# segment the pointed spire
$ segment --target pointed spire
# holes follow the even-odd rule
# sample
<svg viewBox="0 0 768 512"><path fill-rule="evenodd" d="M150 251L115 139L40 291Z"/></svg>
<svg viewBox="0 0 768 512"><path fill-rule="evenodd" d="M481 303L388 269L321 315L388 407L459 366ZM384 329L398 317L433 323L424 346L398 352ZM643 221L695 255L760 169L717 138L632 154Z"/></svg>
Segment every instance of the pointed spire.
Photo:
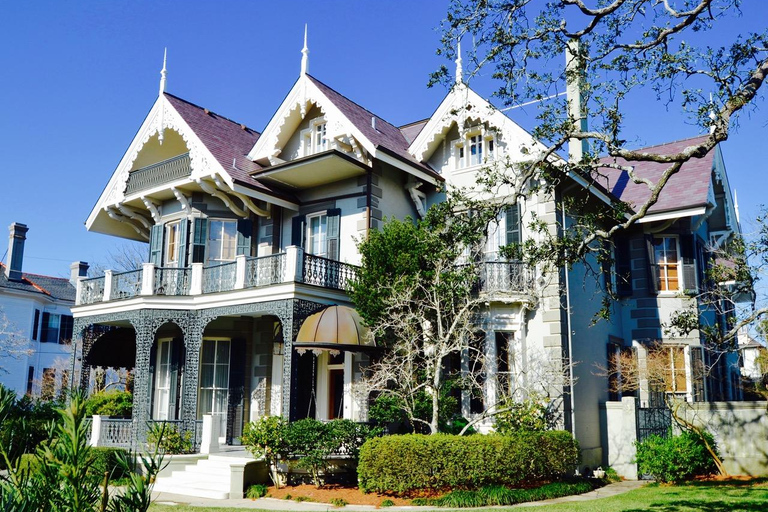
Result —
<svg viewBox="0 0 768 512"><path fill-rule="evenodd" d="M164 51L163 67L160 73L161 76L159 90L159 95L161 95L165 92L167 72L166 70L167 54L167 46Z"/></svg>
<svg viewBox="0 0 768 512"><path fill-rule="evenodd" d="M735 189L734 190L734 209L737 223L740 224L740 215L738 201L737 193Z"/></svg>
<svg viewBox="0 0 768 512"><path fill-rule="evenodd" d="M714 106L712 93L710 93L709 96L710 109L709 114L709 118L711 122L710 124L709 131L710 134L714 133L715 129L715 127L716 115L714 111Z"/></svg>
<svg viewBox="0 0 768 512"><path fill-rule="evenodd" d="M304 45L301 51L302 55L301 66L301 75L307 75L309 68L309 52L307 42L307 24L305 24L304 39Z"/></svg>
<svg viewBox="0 0 768 512"><path fill-rule="evenodd" d="M462 84L463 82L462 56L461 49L461 43L460 38L457 43L457 57L455 63L456 63L455 84Z"/></svg>

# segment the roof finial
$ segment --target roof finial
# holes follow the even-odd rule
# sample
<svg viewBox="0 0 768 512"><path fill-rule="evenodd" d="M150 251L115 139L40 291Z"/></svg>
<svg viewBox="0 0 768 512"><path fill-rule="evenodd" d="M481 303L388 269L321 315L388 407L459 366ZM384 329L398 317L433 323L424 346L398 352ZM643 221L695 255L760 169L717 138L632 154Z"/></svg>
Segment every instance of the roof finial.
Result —
<svg viewBox="0 0 768 512"><path fill-rule="evenodd" d="M738 201L737 192L734 188L734 209L737 223L741 224L740 223L740 215Z"/></svg>
<svg viewBox="0 0 768 512"><path fill-rule="evenodd" d="M461 43L460 38L457 43L457 57L455 62L456 64L456 68L455 81L457 85L463 83L462 57L461 50Z"/></svg>
<svg viewBox="0 0 768 512"><path fill-rule="evenodd" d="M709 95L710 110L709 113L709 118L711 122L709 128L709 133L712 134L714 133L715 129L716 114L715 114L713 105L713 97L711 92Z"/></svg>
<svg viewBox="0 0 768 512"><path fill-rule="evenodd" d="M309 62L309 52L307 42L307 24L305 24L304 39L304 45L301 51L302 55L301 66L301 74L305 76L308 72Z"/></svg>
<svg viewBox="0 0 768 512"><path fill-rule="evenodd" d="M159 90L159 95L162 95L165 91L167 73L166 69L167 53L167 46L164 51L163 67L160 73L161 76Z"/></svg>

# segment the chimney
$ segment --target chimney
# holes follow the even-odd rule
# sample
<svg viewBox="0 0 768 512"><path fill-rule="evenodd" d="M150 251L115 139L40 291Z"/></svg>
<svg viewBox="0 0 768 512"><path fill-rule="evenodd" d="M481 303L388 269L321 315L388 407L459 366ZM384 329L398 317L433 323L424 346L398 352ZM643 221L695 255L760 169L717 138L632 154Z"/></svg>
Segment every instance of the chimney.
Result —
<svg viewBox="0 0 768 512"><path fill-rule="evenodd" d="M10 233L9 237L8 258L8 263L6 267L6 275L9 280L18 281L22 280L22 268L24 247L28 228L25 224L17 223L13 223L9 228Z"/></svg>
<svg viewBox="0 0 768 512"><path fill-rule="evenodd" d="M89 263L81 261L75 261L70 266L70 282L76 286L78 278L87 277L87 272L89 268Z"/></svg>
<svg viewBox="0 0 768 512"><path fill-rule="evenodd" d="M568 106L568 114L570 118L576 125L579 131L587 131L587 120L584 111L583 83L585 68L585 63L580 51L578 39L571 39L567 44L565 53L566 59L566 95ZM584 139L570 138L568 145L569 159L571 163L580 163L588 149L588 142Z"/></svg>

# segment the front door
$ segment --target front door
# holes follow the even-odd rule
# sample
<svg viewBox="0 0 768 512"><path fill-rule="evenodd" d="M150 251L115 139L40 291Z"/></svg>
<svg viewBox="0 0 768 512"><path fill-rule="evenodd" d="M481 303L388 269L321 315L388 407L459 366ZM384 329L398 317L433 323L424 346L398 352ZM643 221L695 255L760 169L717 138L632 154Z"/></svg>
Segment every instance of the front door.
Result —
<svg viewBox="0 0 768 512"><path fill-rule="evenodd" d="M202 419L202 415L209 414L218 415L220 422L220 435L225 437L227 430L227 418L229 383L230 345L230 339L203 339L200 368L200 387L198 395L198 419Z"/></svg>

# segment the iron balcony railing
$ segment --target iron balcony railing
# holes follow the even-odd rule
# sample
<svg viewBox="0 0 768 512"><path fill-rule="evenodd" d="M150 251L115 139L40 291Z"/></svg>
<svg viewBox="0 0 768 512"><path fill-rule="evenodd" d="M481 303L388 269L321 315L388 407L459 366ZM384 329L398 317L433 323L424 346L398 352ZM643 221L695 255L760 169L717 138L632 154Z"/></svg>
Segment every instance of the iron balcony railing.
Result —
<svg viewBox="0 0 768 512"><path fill-rule="evenodd" d="M225 291L230 291L235 289L236 273L236 262L227 262L221 264L204 267L203 272L203 278L202 289L203 293L213 293Z"/></svg>
<svg viewBox="0 0 768 512"><path fill-rule="evenodd" d="M303 283L325 287L344 291L348 291L351 283L355 277L357 267L346 263L322 257L309 254L305 254L303 263L302 280Z"/></svg>
<svg viewBox="0 0 768 512"><path fill-rule="evenodd" d="M139 295L142 287L142 270L133 270L130 271L112 274L111 289L111 299L127 299Z"/></svg>
<svg viewBox="0 0 768 512"><path fill-rule="evenodd" d="M250 257L246 259L245 279L244 288L250 288L259 287L282 283L286 281L286 253L278 253L280 254L258 257Z"/></svg>
<svg viewBox="0 0 768 512"><path fill-rule="evenodd" d="M154 187L172 182L191 175L191 166L189 152L181 155L162 161L152 165L134 170L129 173L125 191L125 194L129 194L150 189Z"/></svg>
<svg viewBox="0 0 768 512"><path fill-rule="evenodd" d="M79 292L78 301L79 304L90 304L103 301L105 282L105 278L103 277L91 278L82 280L82 284Z"/></svg>
<svg viewBox="0 0 768 512"><path fill-rule="evenodd" d="M522 262L518 261L505 261L491 262L480 262L478 290L481 293L494 294L517 293L531 293L534 285L533 273L531 271L529 266Z"/></svg>

